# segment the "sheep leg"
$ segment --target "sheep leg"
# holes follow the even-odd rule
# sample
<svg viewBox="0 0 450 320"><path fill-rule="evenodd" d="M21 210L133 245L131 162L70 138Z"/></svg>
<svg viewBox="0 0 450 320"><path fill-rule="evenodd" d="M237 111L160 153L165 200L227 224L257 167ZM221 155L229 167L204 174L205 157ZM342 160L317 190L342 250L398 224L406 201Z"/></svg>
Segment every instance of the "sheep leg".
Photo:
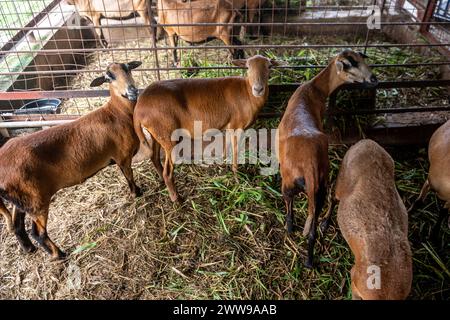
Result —
<svg viewBox="0 0 450 320"><path fill-rule="evenodd" d="M12 233L14 232L14 228L11 215L9 211L6 207L1 199L0 200L0 213L2 214L6 221L7 230Z"/></svg>
<svg viewBox="0 0 450 320"><path fill-rule="evenodd" d="M105 38L104 35L102 28L98 28L101 26L101 16L99 15L95 15L92 20L95 28L95 31L98 37L97 39L100 41L100 45L104 48L106 48L108 47L108 43Z"/></svg>
<svg viewBox="0 0 450 320"><path fill-rule="evenodd" d="M314 247L317 235L316 229L317 218L320 214L322 210L325 201L326 195L326 189L322 184L312 198L309 196L307 201L315 205L310 209L314 210L312 217L308 215L308 220L311 219L310 227L308 235L308 256L305 265L308 269L313 267Z"/></svg>
<svg viewBox="0 0 450 320"><path fill-rule="evenodd" d="M31 234L34 239L42 246L44 250L52 256L52 260L61 260L65 258L66 254L59 249L52 241L48 236L47 232L47 228L48 208L47 209L41 210L36 213L32 215L32 230Z"/></svg>
<svg viewBox="0 0 450 320"><path fill-rule="evenodd" d="M14 207L12 217L13 226L14 228L14 232L19 243L23 250L27 253L31 253L36 251L36 248L32 243L25 230L25 212L21 210L16 207Z"/></svg>
<svg viewBox="0 0 450 320"><path fill-rule="evenodd" d="M178 36L174 33L170 34L169 35L169 42L170 46L174 48L173 50L172 48L173 63L175 67L179 65L177 54L177 49L176 49L178 41Z"/></svg>
<svg viewBox="0 0 450 320"><path fill-rule="evenodd" d="M293 216L293 209L294 195L290 192L283 192L283 198L285 203L286 211L286 226L288 234L292 234L293 232L294 217Z"/></svg>
<svg viewBox="0 0 450 320"><path fill-rule="evenodd" d="M356 272L355 267L352 267L350 274L351 274L351 284L352 300L362 300L362 297L358 289L357 288L355 280L356 279L355 274Z"/></svg>
<svg viewBox="0 0 450 320"><path fill-rule="evenodd" d="M244 59L245 57L245 55L243 49L232 49L231 52L233 56L233 59ZM242 43L240 40L233 36L232 39L232 45L242 45Z"/></svg>
<svg viewBox="0 0 450 320"><path fill-rule="evenodd" d="M172 149L170 148L165 149L165 163L163 173L163 177L166 185L168 189L170 198L174 202L178 200L178 195L174 182L173 172L174 168L173 163L171 156L171 153Z"/></svg>
<svg viewBox="0 0 450 320"><path fill-rule="evenodd" d="M305 182L303 177L298 177L293 179L291 184L282 179L282 188L281 186L283 198L285 202L286 212L286 226L288 234L292 234L294 227L293 228L294 222L293 204L295 196L297 195L305 189ZM285 168L281 167L281 177L286 174ZM289 174L286 175L289 176Z"/></svg>
<svg viewBox="0 0 450 320"><path fill-rule="evenodd" d="M418 197L413 203L409 209L408 208L408 213L412 212L416 207L419 203L423 203L427 195L430 190L430 184L428 179L427 179L422 187L422 188Z"/></svg>
<svg viewBox="0 0 450 320"><path fill-rule="evenodd" d="M234 133L232 141L232 149L233 153L232 162L232 170L235 175L237 175L238 171L238 163L237 165L238 159L238 150L237 137Z"/></svg>
<svg viewBox="0 0 450 320"><path fill-rule="evenodd" d="M316 237L316 226L317 218L318 217L314 216L311 222L311 226L310 229L308 236L308 253L307 260L305 263L305 267L309 269L313 269L314 253L314 248Z"/></svg>
<svg viewBox="0 0 450 320"><path fill-rule="evenodd" d="M139 8L138 13L143 19L145 24L150 26L150 32L151 46L155 45L157 41L157 38L156 33L157 35L156 21L153 15L149 16L149 12L146 5L145 4L143 8Z"/></svg>
<svg viewBox="0 0 450 320"><path fill-rule="evenodd" d="M225 44L229 46L234 45L242 45L242 44L239 39L236 38L238 37L231 36L229 31L225 30L221 32L220 33L220 40L222 40ZM244 52L242 49L233 49L231 48L229 49L233 57L233 59L242 59L245 57Z"/></svg>
<svg viewBox="0 0 450 320"><path fill-rule="evenodd" d="M133 173L131 166L132 158L127 158L129 159L126 159L121 162L117 162L120 168L128 183L128 185L132 194L135 198L138 197L142 196L142 192L141 190L136 184L134 180Z"/></svg>
<svg viewBox="0 0 450 320"><path fill-rule="evenodd" d="M329 200L330 204L328 210L323 219L320 225L320 227L322 234L326 233L327 230L330 224L332 214L335 206L336 206L337 200L333 197Z"/></svg>
<svg viewBox="0 0 450 320"><path fill-rule="evenodd" d="M255 29L259 28L259 26L257 27L252 25L249 27L250 39L252 39L253 40L257 38L257 36L256 34L259 34L259 29L257 33L255 31ZM249 10L248 11L248 22L253 24L256 13L255 9L251 9Z"/></svg>
<svg viewBox="0 0 450 320"><path fill-rule="evenodd" d="M152 139L152 151L151 160L154 165L161 180L164 180L163 175L163 167L161 163L160 152L161 145L154 139Z"/></svg>

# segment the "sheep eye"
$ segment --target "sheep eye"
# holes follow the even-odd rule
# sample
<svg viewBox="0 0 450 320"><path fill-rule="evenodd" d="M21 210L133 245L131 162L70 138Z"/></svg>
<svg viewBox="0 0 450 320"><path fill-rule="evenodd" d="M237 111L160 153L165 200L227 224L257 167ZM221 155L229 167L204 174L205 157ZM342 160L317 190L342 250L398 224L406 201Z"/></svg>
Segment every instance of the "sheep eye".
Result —
<svg viewBox="0 0 450 320"><path fill-rule="evenodd" d="M346 70L346 71L351 69L352 67L352 65L344 61L343 60L343 64L344 68L342 69Z"/></svg>
<svg viewBox="0 0 450 320"><path fill-rule="evenodd" d="M353 67L358 68L358 63L352 56L348 56L350 57L347 57L347 59Z"/></svg>
<svg viewBox="0 0 450 320"><path fill-rule="evenodd" d="M106 76L107 79L113 81L111 80L115 80L115 78L113 74L109 71L107 71Z"/></svg>

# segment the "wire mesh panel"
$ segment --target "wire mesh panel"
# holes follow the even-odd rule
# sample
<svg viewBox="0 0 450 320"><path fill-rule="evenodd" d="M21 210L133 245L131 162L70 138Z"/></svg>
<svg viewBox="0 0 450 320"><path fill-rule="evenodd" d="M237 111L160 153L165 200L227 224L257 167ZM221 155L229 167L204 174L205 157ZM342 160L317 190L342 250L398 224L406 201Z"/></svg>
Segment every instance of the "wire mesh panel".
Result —
<svg viewBox="0 0 450 320"><path fill-rule="evenodd" d="M445 1L421 0L341 0L153 0L0 0L0 108L3 122L37 118L25 112L16 110L37 99L59 99L62 103L54 108L34 109L33 113L52 112L58 116L42 116L37 119L66 119L84 114L102 105L108 96L107 88L89 88L90 81L98 76L111 62L142 61L142 66L133 72L138 88L143 88L154 81L174 78L211 77L243 74L244 70L231 65L232 58L247 57L258 53L286 62L273 72L270 81L274 85L305 82L321 70L335 54L346 47L366 52L381 81L396 82L414 80L432 81L441 79L448 74L444 71L450 59L446 54L450 40L447 35L448 21L434 19L437 4L441 7ZM443 105L448 102L446 85L419 88L387 88L376 90L377 106L388 107ZM286 98L274 97L274 102L281 110Z"/></svg>
<svg viewBox="0 0 450 320"><path fill-rule="evenodd" d="M435 17L449 21L450 19L450 2L447 0L439 0L436 8Z"/></svg>

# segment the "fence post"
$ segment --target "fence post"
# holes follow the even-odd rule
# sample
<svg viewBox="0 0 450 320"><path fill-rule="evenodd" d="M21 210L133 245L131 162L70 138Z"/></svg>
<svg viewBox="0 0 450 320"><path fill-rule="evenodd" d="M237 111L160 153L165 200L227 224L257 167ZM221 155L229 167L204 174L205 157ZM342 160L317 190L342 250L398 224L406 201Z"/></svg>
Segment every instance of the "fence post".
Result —
<svg viewBox="0 0 450 320"><path fill-rule="evenodd" d="M153 37L151 46L152 46L153 50L152 49L154 56L155 66L157 70L156 74L157 76L157 80L159 81L161 80L160 69L157 46L158 36L158 25L156 22L152 9L152 0L147 0L147 9L150 22L151 26L150 27L151 31L149 32L154 34L150 36Z"/></svg>
<svg viewBox="0 0 450 320"><path fill-rule="evenodd" d="M429 22L432 18L436 8L437 2L436 0L429 0L427 4L425 12L421 22ZM429 24L423 24L422 26L421 24L420 31L421 33L425 33L428 32L429 28Z"/></svg>
<svg viewBox="0 0 450 320"><path fill-rule="evenodd" d="M405 1L406 0L397 0L395 4L395 9L398 10L402 9L404 5Z"/></svg>
<svg viewBox="0 0 450 320"><path fill-rule="evenodd" d="M4 128L0 128L0 135L1 135L6 138L9 138L10 136L8 129ZM3 122L2 118L1 120L0 118L0 122Z"/></svg>

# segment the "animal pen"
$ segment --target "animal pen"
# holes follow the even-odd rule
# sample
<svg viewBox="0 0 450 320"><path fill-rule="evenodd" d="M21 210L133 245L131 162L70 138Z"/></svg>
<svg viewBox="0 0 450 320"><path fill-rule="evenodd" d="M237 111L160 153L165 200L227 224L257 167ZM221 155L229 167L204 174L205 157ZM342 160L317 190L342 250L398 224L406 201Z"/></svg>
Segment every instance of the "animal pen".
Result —
<svg viewBox="0 0 450 320"><path fill-rule="evenodd" d="M245 57L259 54L285 62L271 72L269 100L255 123L255 128L276 128L290 95L302 83L311 79L339 52L346 48L364 52L380 82L376 88L366 89L356 84L341 86L329 99L325 125L334 146L329 150L334 178L346 147L364 137L372 138L391 150L396 161L397 186L406 205L412 203L426 177L427 160L424 148L434 130L450 118L450 1L437 0L259 0L255 7L235 1L176 0L147 2L148 23L134 9L121 13L104 7L105 17L94 27L81 6L70 4L84 1L40 0L0 0L0 132L4 139L73 120L103 105L110 94L106 88L89 88L90 82L103 73L110 62L143 61L141 67L133 71L137 88L143 89L154 81L181 78L215 77L244 74L245 70L231 65L232 51L243 50ZM59 192L52 203L50 227L58 242L73 252L68 266L48 266L36 256L17 259L17 250L5 229L1 229L0 298L131 298L298 299L349 299L349 274L351 254L335 227L319 241L317 252L321 262L316 270L305 270L301 263L305 241L301 234L286 236L283 229L284 211L277 176L263 177L251 166L244 166L237 185L226 166L177 166L180 189L191 198L179 208L167 201L167 192L159 187L156 174L147 160L134 166L139 185L145 186L145 197L134 202L126 198L123 183L115 168L109 167L83 184ZM436 247L427 240L436 215L438 201L433 195L411 220L410 232L414 255L413 299L448 299L450 295L450 257L448 228L444 228ZM175 42L164 29L196 27L226 27L231 30L230 41L215 39L203 43ZM229 11L231 18L223 22L188 22L193 7L209 13ZM185 18L181 23L161 23L161 16L165 11ZM306 200L296 205L297 220L304 221ZM152 31L158 41L152 42ZM179 53L176 62L173 52ZM74 283L73 274L79 275ZM162 5L171 2L167 9Z"/></svg>

